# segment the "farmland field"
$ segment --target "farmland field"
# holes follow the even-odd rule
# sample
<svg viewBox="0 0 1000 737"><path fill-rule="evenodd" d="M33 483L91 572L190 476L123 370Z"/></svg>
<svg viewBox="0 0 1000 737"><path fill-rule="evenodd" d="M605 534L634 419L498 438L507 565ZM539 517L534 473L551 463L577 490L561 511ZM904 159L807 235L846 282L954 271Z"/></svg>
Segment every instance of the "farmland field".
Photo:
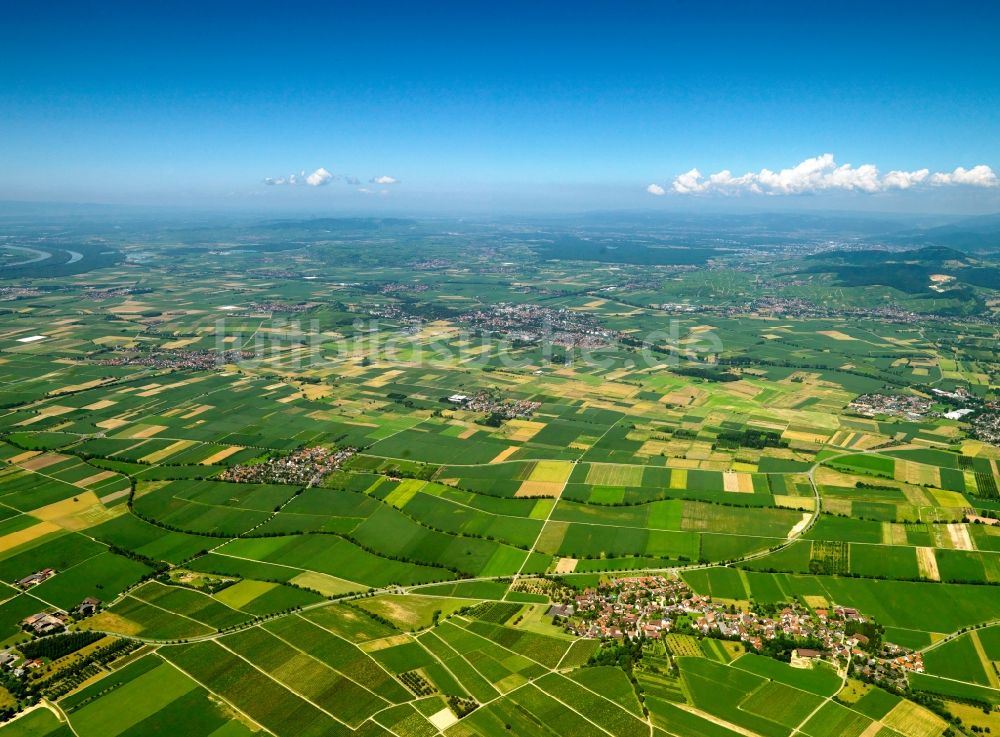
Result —
<svg viewBox="0 0 1000 737"><path fill-rule="evenodd" d="M624 237L599 228L585 239L560 227L397 220L304 220L88 232L122 256L82 273L0 278L0 648L12 654L0 686L1 737L199 736L523 737L733 737L940 737L958 725L947 715L1000 704L1000 495L1000 451L983 433L996 399L995 311L1000 297L978 281L951 298L893 291L893 309L871 285L829 287L839 271L820 258L830 238L808 235L808 247L757 249L757 237L734 231L726 248L669 239L656 227Z"/></svg>

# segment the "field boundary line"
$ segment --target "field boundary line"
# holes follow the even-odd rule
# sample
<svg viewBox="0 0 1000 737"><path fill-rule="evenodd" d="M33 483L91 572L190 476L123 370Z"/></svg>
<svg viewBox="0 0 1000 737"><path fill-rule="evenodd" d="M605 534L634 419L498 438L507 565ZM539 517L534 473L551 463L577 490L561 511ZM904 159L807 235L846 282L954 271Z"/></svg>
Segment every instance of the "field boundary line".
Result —
<svg viewBox="0 0 1000 737"><path fill-rule="evenodd" d="M260 673L284 689L297 696L304 701L342 725L350 730L351 726L328 711L297 690L281 681L239 653L222 643L221 640L216 640L215 643L231 654L245 662Z"/></svg>
<svg viewBox="0 0 1000 737"><path fill-rule="evenodd" d="M301 654L307 656L332 672L353 683L387 704L386 708L390 708L395 705L387 699L345 673L323 661L316 658L276 633L262 626L262 624L258 624L253 627L258 628L279 640Z"/></svg>
<svg viewBox="0 0 1000 737"><path fill-rule="evenodd" d="M209 687L191 674L169 659L161 655L158 652L154 654L200 686L220 700L236 712L274 737L278 737L278 735L252 717L244 711L236 706L231 701Z"/></svg>

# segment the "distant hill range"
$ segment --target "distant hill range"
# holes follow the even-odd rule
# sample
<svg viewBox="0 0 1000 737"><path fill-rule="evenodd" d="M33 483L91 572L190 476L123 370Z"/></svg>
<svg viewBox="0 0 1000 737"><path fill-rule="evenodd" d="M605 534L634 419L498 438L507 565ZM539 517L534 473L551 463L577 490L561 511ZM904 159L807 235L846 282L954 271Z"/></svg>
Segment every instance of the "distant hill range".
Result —
<svg viewBox="0 0 1000 737"><path fill-rule="evenodd" d="M976 253L993 253L1000 252L1000 213L970 218L944 225L924 229L901 231L891 236L892 241L900 245L932 245L959 249Z"/></svg>
<svg viewBox="0 0 1000 737"><path fill-rule="evenodd" d="M833 273L841 286L859 287L868 286L888 286L913 295L922 295L928 298L954 300L963 305L955 308L966 313L972 306L979 306L981 299L972 287L1000 288L1000 268L987 256L972 256L954 248L942 246L929 246L922 248L902 251L886 250L842 250L825 252L808 256L805 260L814 264L799 273Z"/></svg>

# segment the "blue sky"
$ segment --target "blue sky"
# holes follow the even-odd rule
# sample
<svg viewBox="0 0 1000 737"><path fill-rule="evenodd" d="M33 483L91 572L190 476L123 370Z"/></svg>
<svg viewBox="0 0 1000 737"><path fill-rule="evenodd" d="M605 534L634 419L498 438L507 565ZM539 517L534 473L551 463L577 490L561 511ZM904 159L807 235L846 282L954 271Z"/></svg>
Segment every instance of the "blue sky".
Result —
<svg viewBox="0 0 1000 737"><path fill-rule="evenodd" d="M466 1L461 3L245 2L9 3L0 26L0 199L15 199L315 209L479 210L710 207L805 207L972 212L1000 211L1000 190L977 164L1000 172L1000 56L995 49L1000 7L996 2L683 2L531 3ZM773 180L760 170L778 171L829 153L835 160ZM706 186L707 175L724 170L753 178ZM883 179L888 172L920 173L904 188ZM323 187L300 183L320 168L333 174ZM677 185L677 177L694 169L701 189ZM879 168L875 178L855 170L866 163ZM370 181L378 176L398 180L388 186Z"/></svg>

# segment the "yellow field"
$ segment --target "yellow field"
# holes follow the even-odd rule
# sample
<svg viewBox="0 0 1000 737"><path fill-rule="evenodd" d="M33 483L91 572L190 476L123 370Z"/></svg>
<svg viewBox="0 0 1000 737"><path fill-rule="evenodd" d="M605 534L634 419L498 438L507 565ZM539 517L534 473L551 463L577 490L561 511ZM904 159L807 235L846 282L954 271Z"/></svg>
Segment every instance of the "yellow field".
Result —
<svg viewBox="0 0 1000 737"><path fill-rule="evenodd" d="M855 679L849 679L837 695L839 700L849 704L854 704L870 691L872 690L873 686Z"/></svg>
<svg viewBox="0 0 1000 737"><path fill-rule="evenodd" d="M73 408L57 405L50 405L39 410L38 414L18 423L17 426L27 426L50 417L62 415L73 411Z"/></svg>
<svg viewBox="0 0 1000 737"><path fill-rule="evenodd" d="M815 508L815 499L811 497L800 497L784 495L774 495L775 506L786 508L797 509L805 511L813 511Z"/></svg>
<svg viewBox="0 0 1000 737"><path fill-rule="evenodd" d="M493 464L499 463L508 459L508 458L519 450L520 446L510 446L502 451L489 462Z"/></svg>
<svg viewBox="0 0 1000 737"><path fill-rule="evenodd" d="M829 436L825 434L805 432L806 431L795 431L786 429L782 434L782 438L786 440L802 443L824 443Z"/></svg>
<svg viewBox="0 0 1000 737"><path fill-rule="evenodd" d="M954 507L963 508L969 506L968 502L963 495L957 492L935 489L931 489L930 492L936 501L938 506L945 507Z"/></svg>
<svg viewBox="0 0 1000 737"><path fill-rule="evenodd" d="M102 471L100 472L76 482L77 485L85 487L90 487L115 476L116 476L115 472L109 471Z"/></svg>
<svg viewBox="0 0 1000 737"><path fill-rule="evenodd" d="M398 627L406 630L432 626L434 612L439 611L444 617L458 609L469 604L468 600L423 596L417 594L397 595L390 594L362 600L359 605L363 609L373 612L391 621ZM383 643L392 642L391 638L374 641L371 645L384 647Z"/></svg>
<svg viewBox="0 0 1000 737"><path fill-rule="evenodd" d="M964 727L969 728L974 726L979 728L981 734L1000 734L1000 711L993 710L988 714L984 713L981 707L955 701L946 701L945 706L949 712L962 720Z"/></svg>
<svg viewBox="0 0 1000 737"><path fill-rule="evenodd" d="M258 581L243 580L225 588L213 596L227 606L238 609L259 596L276 587L279 584Z"/></svg>
<svg viewBox="0 0 1000 737"><path fill-rule="evenodd" d="M948 535L952 543L953 548L959 550L971 550L974 548L968 528L966 525L958 523L947 524L947 529Z"/></svg>
<svg viewBox="0 0 1000 737"><path fill-rule="evenodd" d="M515 497L551 497L558 498L561 494L565 486L565 482L561 481L535 481L527 480L522 482L515 494Z"/></svg>
<svg viewBox="0 0 1000 737"><path fill-rule="evenodd" d="M140 459L143 463L156 464L174 454L182 451L195 445L195 441L189 440L179 440L160 450L144 456Z"/></svg>
<svg viewBox="0 0 1000 737"><path fill-rule="evenodd" d="M21 467L33 471L38 471L50 466L60 463L69 459L71 457L55 453L44 453L40 455L36 455L26 460L18 462Z"/></svg>
<svg viewBox="0 0 1000 737"><path fill-rule="evenodd" d="M103 399L83 407L82 409L87 410L98 410L105 409L117 403L113 400L107 399Z"/></svg>
<svg viewBox="0 0 1000 737"><path fill-rule="evenodd" d="M833 514L838 514L850 516L852 509L852 504L851 500L826 497L822 499L822 509L827 512Z"/></svg>
<svg viewBox="0 0 1000 737"><path fill-rule="evenodd" d="M79 625L81 629L87 629L105 631L118 633L124 635L137 635L141 633L143 629L141 625L133 621L107 611L103 611L95 615L86 619Z"/></svg>
<svg viewBox="0 0 1000 737"><path fill-rule="evenodd" d="M74 498L70 498L41 507L30 512L32 516L44 521L54 521L71 516L90 506L99 505L99 501L93 491L83 491Z"/></svg>
<svg viewBox="0 0 1000 737"><path fill-rule="evenodd" d="M936 501L930 495L928 491L916 486L904 486L902 490L908 502L913 505L918 507L925 506L938 506Z"/></svg>
<svg viewBox="0 0 1000 737"><path fill-rule="evenodd" d="M650 456L656 456L668 451L671 447L671 441L667 441L656 439L651 439L643 442L643 444L636 453L637 455Z"/></svg>
<svg viewBox="0 0 1000 737"><path fill-rule="evenodd" d="M895 468L894 479L919 486L927 485L936 486L941 485L939 468L933 466L897 459L895 463Z"/></svg>
<svg viewBox="0 0 1000 737"><path fill-rule="evenodd" d="M916 548L918 567L921 576L933 581L940 581L940 575L936 559L934 548L921 546Z"/></svg>
<svg viewBox="0 0 1000 737"><path fill-rule="evenodd" d="M364 383L368 386L377 388L384 386L392 381L396 377L404 372L401 370L394 369L382 373L377 377Z"/></svg>
<svg viewBox="0 0 1000 737"><path fill-rule="evenodd" d="M573 464L567 461L538 461L532 469L528 477L528 481L535 482L548 482L565 483L569 478L572 472Z"/></svg>
<svg viewBox="0 0 1000 737"><path fill-rule="evenodd" d="M92 491L83 491L75 497L48 505L32 511L31 515L45 521L54 523L67 530L77 531L91 527L114 518L124 513L125 508L106 508Z"/></svg>
<svg viewBox="0 0 1000 737"><path fill-rule="evenodd" d="M593 485L620 486L641 486L643 471L643 467L603 463L595 463L589 468L586 483Z"/></svg>
<svg viewBox="0 0 1000 737"><path fill-rule="evenodd" d="M0 537L0 552L5 552L13 549L23 544L37 539L43 536L60 530L62 528L52 522L44 521L21 530Z"/></svg>
<svg viewBox="0 0 1000 737"><path fill-rule="evenodd" d="M555 574L559 574L572 573L575 569L578 563L578 559L565 557L563 558L559 558L554 571Z"/></svg>
<svg viewBox="0 0 1000 737"><path fill-rule="evenodd" d="M364 652L369 653L375 652L399 645L402 645L413 642L408 634L400 634L398 635L393 635L361 643L357 646Z"/></svg>
<svg viewBox="0 0 1000 737"><path fill-rule="evenodd" d="M522 442L529 441L539 432L546 427L546 423L534 421L516 419L512 419L506 423L506 427L514 431L507 433L506 437L510 440Z"/></svg>
<svg viewBox="0 0 1000 737"><path fill-rule="evenodd" d="M746 473L739 473L731 471L723 473L723 481L725 492L742 493L753 493L753 488L752 477Z"/></svg>
<svg viewBox="0 0 1000 737"><path fill-rule="evenodd" d="M902 734L918 737L938 737L948 725L940 717L912 702L903 700L899 703L881 720L883 724Z"/></svg>
<svg viewBox="0 0 1000 737"><path fill-rule="evenodd" d="M858 339L837 330L829 330L827 331L818 331L818 334L826 336L839 341L855 341Z"/></svg>
<svg viewBox="0 0 1000 737"><path fill-rule="evenodd" d="M219 462L243 449L238 446L230 446L232 447L225 448L207 457L199 463L201 465L211 465Z"/></svg>
<svg viewBox="0 0 1000 737"><path fill-rule="evenodd" d="M150 310L152 308L147 304L129 299L119 305L110 307L110 311L115 313L134 314Z"/></svg>
<svg viewBox="0 0 1000 737"><path fill-rule="evenodd" d="M40 451L26 451L10 458L9 462L13 464L21 464L26 461L36 456L40 455Z"/></svg>
<svg viewBox="0 0 1000 737"><path fill-rule="evenodd" d="M126 488L100 497L101 503L106 505L116 500L127 496L131 493L130 489Z"/></svg>
<svg viewBox="0 0 1000 737"><path fill-rule="evenodd" d="M182 415L182 419L191 419L201 414L215 408L211 405L207 405L203 404L187 412L186 414Z"/></svg>
<svg viewBox="0 0 1000 737"><path fill-rule="evenodd" d="M297 575L289 581L293 584L318 591L325 596L330 596L363 590L363 586L350 581L325 574L311 571Z"/></svg>
<svg viewBox="0 0 1000 737"><path fill-rule="evenodd" d="M165 349L173 350L183 348L194 343L198 342L199 338L197 336L192 338L188 338L165 342L162 347Z"/></svg>
<svg viewBox="0 0 1000 737"><path fill-rule="evenodd" d="M97 427L107 430L115 430L128 424L128 420L117 418L111 418L95 423Z"/></svg>
<svg viewBox="0 0 1000 737"><path fill-rule="evenodd" d="M161 432L168 429L167 426L157 425L138 425L125 437L143 439L152 437Z"/></svg>
<svg viewBox="0 0 1000 737"><path fill-rule="evenodd" d="M387 495L384 500L386 503L396 507L401 508L423 488L427 485L427 482L417 479L405 479L400 481L398 487Z"/></svg>
<svg viewBox="0 0 1000 737"><path fill-rule="evenodd" d="M882 540L883 544L892 545L906 545L908 541L905 525L888 522L882 522Z"/></svg>

